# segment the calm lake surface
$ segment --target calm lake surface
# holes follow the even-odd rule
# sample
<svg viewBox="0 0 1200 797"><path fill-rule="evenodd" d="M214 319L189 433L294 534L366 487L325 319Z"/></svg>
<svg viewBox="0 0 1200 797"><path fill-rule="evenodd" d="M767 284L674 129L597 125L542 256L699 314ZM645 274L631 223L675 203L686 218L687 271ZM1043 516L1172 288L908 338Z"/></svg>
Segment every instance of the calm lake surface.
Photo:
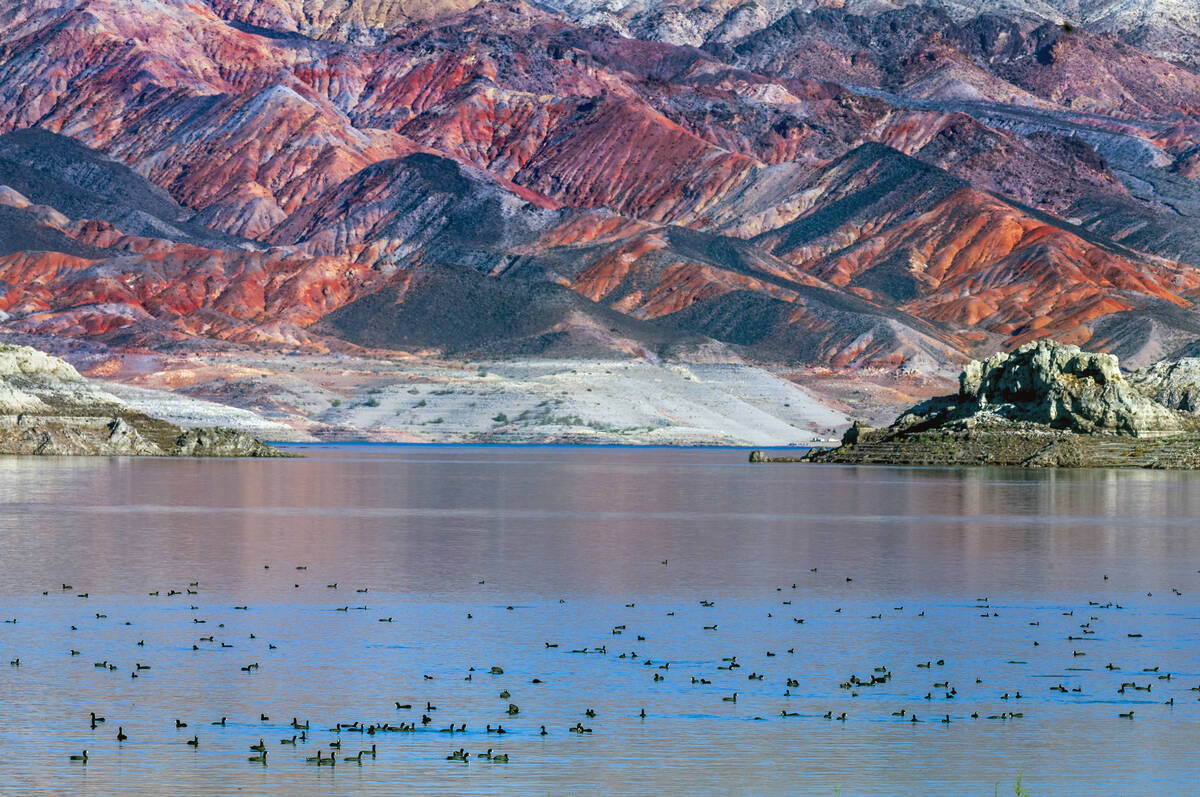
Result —
<svg viewBox="0 0 1200 797"><path fill-rule="evenodd" d="M746 451L730 450L331 446L296 448L305 458L274 461L0 458L0 620L0 678L1 792L137 794L660 793L992 795L1011 792L1018 775L1032 794L1167 795L1200 793L1200 608L1200 473L965 470L745 464ZM330 732L337 723L413 723L417 732ZM335 767L304 763L341 737ZM293 717L309 721L308 740L287 746ZM247 760L260 737L268 750L267 767ZM508 764L477 759L487 748L510 755ZM460 746L473 754L468 764L444 759ZM377 757L342 761L374 743ZM68 759L87 748L87 765ZM440 731L466 722L466 734ZM92 710L108 721L90 728Z"/></svg>

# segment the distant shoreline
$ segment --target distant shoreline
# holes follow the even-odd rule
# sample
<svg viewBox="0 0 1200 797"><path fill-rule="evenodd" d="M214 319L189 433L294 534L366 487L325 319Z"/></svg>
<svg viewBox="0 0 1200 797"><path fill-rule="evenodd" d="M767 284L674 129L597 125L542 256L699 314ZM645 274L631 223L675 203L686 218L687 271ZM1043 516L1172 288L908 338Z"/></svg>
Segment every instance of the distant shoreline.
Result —
<svg viewBox="0 0 1200 797"><path fill-rule="evenodd" d="M266 444L282 449L303 449L357 447L366 448L451 448L462 449L471 448L490 449L501 448L524 449L618 449L641 450L711 450L789 452L803 454L815 448L831 448L835 444L817 444L801 446L779 446L775 447L748 445L689 444L583 443L464 442L421 442L355 441L285 442L266 440Z"/></svg>

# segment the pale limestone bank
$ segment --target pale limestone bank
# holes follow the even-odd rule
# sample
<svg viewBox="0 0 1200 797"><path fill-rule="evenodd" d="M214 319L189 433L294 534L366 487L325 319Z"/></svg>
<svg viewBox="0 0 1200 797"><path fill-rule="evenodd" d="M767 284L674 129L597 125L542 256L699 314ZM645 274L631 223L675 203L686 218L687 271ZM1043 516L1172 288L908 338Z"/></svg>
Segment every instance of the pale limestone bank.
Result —
<svg viewBox="0 0 1200 797"><path fill-rule="evenodd" d="M111 376L135 384L112 386L125 399L137 388L153 388L157 396L169 390L181 400L202 399L207 406L226 405L233 412L251 412L262 421L291 428L269 432L268 439L371 442L674 445L764 445L803 446L834 441L851 419L805 388L807 378L789 379L744 362L651 362L640 359L555 359L526 357L466 362L421 357L291 356L210 353L183 358L157 357L138 372L131 367ZM151 414L176 420L160 401ZM88 369L88 358L75 360Z"/></svg>

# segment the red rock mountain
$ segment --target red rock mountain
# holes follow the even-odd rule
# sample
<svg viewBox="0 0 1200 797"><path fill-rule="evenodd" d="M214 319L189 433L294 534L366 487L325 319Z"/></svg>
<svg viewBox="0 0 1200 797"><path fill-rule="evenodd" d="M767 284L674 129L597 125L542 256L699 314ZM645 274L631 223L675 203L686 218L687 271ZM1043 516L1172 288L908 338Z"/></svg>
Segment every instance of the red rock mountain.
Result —
<svg viewBox="0 0 1200 797"><path fill-rule="evenodd" d="M584 1L537 9L521 2L313 0L0 0L0 331L85 338L128 347L384 348L509 353L684 355L717 340L758 361L846 367L867 364L937 369L975 351L1051 335L1132 356L1190 350L1200 339L1200 243L1200 74L1163 44L1142 13L1137 31L1094 8L1069 22L978 0L945 10L915 3L882 12L869 4L646 3L615 13ZM1173 14L1172 29L1190 31L1188 14Z"/></svg>

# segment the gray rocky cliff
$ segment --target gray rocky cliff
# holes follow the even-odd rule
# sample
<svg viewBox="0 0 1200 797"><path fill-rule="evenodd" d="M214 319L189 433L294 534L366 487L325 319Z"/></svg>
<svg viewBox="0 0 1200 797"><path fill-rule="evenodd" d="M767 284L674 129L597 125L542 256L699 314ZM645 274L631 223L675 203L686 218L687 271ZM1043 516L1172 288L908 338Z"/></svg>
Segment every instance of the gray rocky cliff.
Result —
<svg viewBox="0 0 1200 797"><path fill-rule="evenodd" d="M928 400L907 410L888 428L876 429L855 423L838 449L811 452L809 460L861 464L992 465L1035 467L1122 467L1200 469L1200 360L1157 364L1126 378L1113 355L1084 352L1076 346L1041 341L967 364L961 375L958 393Z"/></svg>
<svg viewBox="0 0 1200 797"><path fill-rule="evenodd" d="M910 410L897 421L896 426L939 424L953 421L982 423L1025 422L1081 433L1105 433L1131 435L1173 434L1189 426L1179 415L1138 388L1122 375L1117 358L1109 354L1084 352L1077 346L1041 341L1025 344L1011 353L1002 352L967 364L960 376L959 394L934 399Z"/></svg>
<svg viewBox="0 0 1200 797"><path fill-rule="evenodd" d="M279 451L240 431L219 428L187 429L138 411L106 390L102 383L83 378L74 368L62 360L27 346L0 345L0 454L23 455L183 456L254 457L284 456Z"/></svg>
<svg viewBox="0 0 1200 797"><path fill-rule="evenodd" d="M1143 394L1166 407L1177 411L1200 416L1200 358L1183 358L1178 360L1152 363L1129 376L1130 383Z"/></svg>

